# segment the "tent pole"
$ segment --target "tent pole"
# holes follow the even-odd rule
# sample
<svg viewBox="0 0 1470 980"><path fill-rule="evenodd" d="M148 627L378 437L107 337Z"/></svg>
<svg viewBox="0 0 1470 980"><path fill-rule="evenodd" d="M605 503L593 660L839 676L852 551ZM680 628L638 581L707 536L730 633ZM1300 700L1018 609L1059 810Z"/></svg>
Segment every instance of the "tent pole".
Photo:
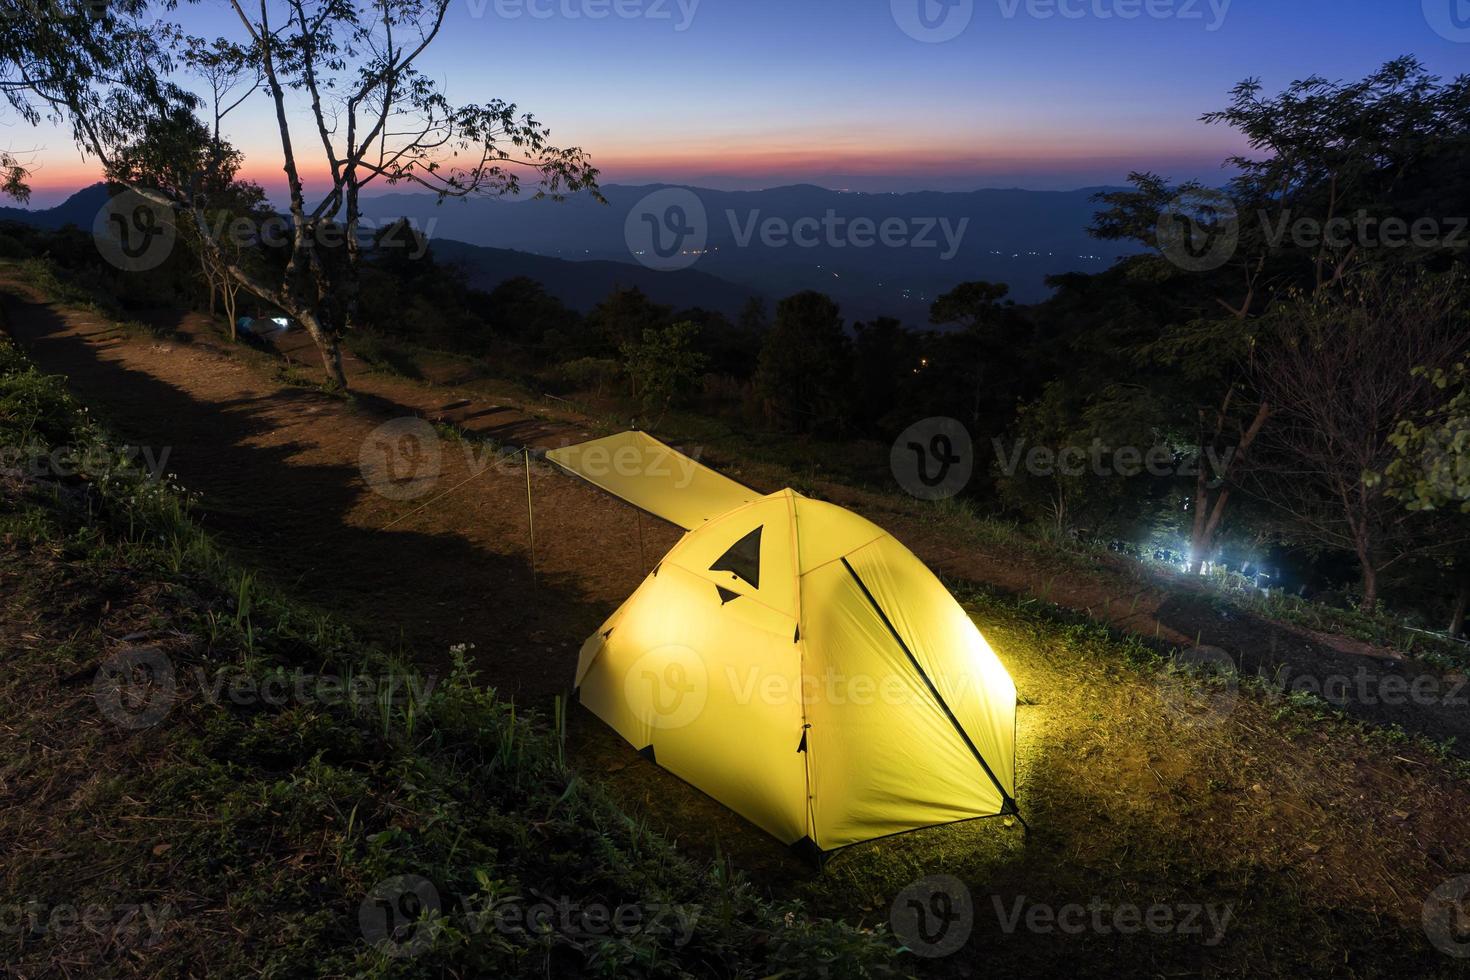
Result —
<svg viewBox="0 0 1470 980"><path fill-rule="evenodd" d="M532 494L530 464L530 448L525 446L524 450L528 515L528 525L530 549L530 563L533 585L536 585L536 567L534 529L534 514L532 504Z"/></svg>
<svg viewBox="0 0 1470 980"><path fill-rule="evenodd" d="M1019 819L1019 807L997 777L975 744L943 698L941 694L859 575L845 556L839 559L886 628L926 686L940 708L946 716L954 729L1002 797L1002 811L1011 810Z"/></svg>
<svg viewBox="0 0 1470 980"><path fill-rule="evenodd" d="M635 514L637 521L637 528L640 551L640 571L646 572L647 568L644 546L644 540L641 516L642 511L635 508Z"/></svg>

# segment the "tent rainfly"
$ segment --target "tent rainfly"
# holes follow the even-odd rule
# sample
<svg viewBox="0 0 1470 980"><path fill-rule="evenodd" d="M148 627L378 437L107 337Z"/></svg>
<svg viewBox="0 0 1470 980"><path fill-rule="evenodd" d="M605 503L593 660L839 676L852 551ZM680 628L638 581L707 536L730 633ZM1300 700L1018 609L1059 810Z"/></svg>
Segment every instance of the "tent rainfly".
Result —
<svg viewBox="0 0 1470 980"><path fill-rule="evenodd" d="M762 496L642 433L629 432L552 451L547 459L644 510L684 528L687 533L581 649L575 679L580 700L644 755L819 863L835 849L879 837L953 821L1015 812L1016 689L1008 673L966 613L921 561L883 529L845 509L786 490Z"/></svg>

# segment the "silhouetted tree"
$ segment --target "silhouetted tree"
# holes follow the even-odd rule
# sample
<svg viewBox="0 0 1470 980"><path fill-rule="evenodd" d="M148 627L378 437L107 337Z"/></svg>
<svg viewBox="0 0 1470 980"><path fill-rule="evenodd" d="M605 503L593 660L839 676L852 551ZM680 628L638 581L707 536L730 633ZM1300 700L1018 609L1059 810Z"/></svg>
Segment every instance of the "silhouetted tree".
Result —
<svg viewBox="0 0 1470 980"><path fill-rule="evenodd" d="M420 69L419 61L439 35L451 0L367 5L323 0L266 0L255 6L230 0L238 35L219 40L249 51L274 111L288 192L289 241L280 275L268 277L219 256L228 273L258 298L291 314L314 338L331 381L345 386L339 345L360 311L360 193L370 185L406 183L445 197L518 193L520 167L537 178L537 195L596 190L597 172L581 149L553 147L546 128L512 104L497 100L482 105L450 103L436 77ZM199 242L210 247L208 187L222 183L219 151L224 142L192 117L200 99L171 80L182 33L174 26L153 20L151 6L127 0L106 6L94 26L75 26L76 17L6 18L0 33L0 59L14 84L5 93L32 123L45 116L70 122L79 145L102 163L108 175L198 229ZM311 140L298 142L286 91L305 94ZM317 169L326 177L320 198L309 203L302 174L308 152L319 153ZM321 243L326 236L342 241L340 262Z"/></svg>
<svg viewBox="0 0 1470 980"><path fill-rule="evenodd" d="M843 429L851 400L847 386L851 373L851 352L838 307L829 297L814 291L804 291L779 302L774 323L761 350L754 383L769 418L778 425L804 432L833 432Z"/></svg>
<svg viewBox="0 0 1470 980"><path fill-rule="evenodd" d="M1245 469L1246 483L1278 510L1302 541L1351 551L1360 562L1364 606L1371 609L1378 601L1380 575L1401 561L1470 544L1463 524L1454 537L1447 521L1430 521L1431 510L1411 511L1389 494L1382 480L1374 479L1397 460L1396 436L1399 420L1421 415L1437 403L1437 390L1428 372L1449 370L1466 343L1465 284L1462 277L1411 278L1364 270L1342 280L1344 287L1276 306L1263 319L1272 342L1263 344L1251 374L1263 397L1276 406L1273 424L1262 432L1253 462Z"/></svg>

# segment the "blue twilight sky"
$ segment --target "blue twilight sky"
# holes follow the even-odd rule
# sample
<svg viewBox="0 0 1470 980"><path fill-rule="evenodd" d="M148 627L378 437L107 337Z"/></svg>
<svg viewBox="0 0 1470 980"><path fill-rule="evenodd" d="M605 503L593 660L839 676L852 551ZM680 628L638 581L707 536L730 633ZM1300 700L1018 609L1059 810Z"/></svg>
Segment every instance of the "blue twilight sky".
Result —
<svg viewBox="0 0 1470 980"><path fill-rule="evenodd" d="M604 182L677 181L724 187L757 187L802 181L866 189L1064 188L1121 182L1130 169L1154 169L1174 178L1218 176L1220 159L1243 147L1231 132L1197 123L1200 113L1225 105L1229 88L1247 76L1261 76L1270 91L1313 72L1335 78L1359 78L1390 58L1411 53L1445 77L1470 72L1470 0L453 0L448 25L423 64L457 101L513 100L551 126L557 143L584 146L604 172ZM31 150L38 166L36 204L48 204L97 175L60 129L32 131L11 119L4 138L12 149ZM247 175L273 188L280 183L280 153L267 100L260 94L231 120L229 135L247 154ZM203 0L172 15L196 35L241 34L223 0Z"/></svg>

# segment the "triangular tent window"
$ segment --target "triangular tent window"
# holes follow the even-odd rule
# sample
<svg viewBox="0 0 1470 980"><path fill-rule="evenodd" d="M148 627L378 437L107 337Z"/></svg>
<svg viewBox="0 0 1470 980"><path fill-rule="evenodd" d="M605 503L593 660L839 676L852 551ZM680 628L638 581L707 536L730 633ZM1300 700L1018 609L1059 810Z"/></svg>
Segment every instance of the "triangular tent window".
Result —
<svg viewBox="0 0 1470 980"><path fill-rule="evenodd" d="M727 571L744 580L755 588L759 589L760 555L760 545L763 526L759 526L731 546L725 553L710 566L710 571Z"/></svg>

